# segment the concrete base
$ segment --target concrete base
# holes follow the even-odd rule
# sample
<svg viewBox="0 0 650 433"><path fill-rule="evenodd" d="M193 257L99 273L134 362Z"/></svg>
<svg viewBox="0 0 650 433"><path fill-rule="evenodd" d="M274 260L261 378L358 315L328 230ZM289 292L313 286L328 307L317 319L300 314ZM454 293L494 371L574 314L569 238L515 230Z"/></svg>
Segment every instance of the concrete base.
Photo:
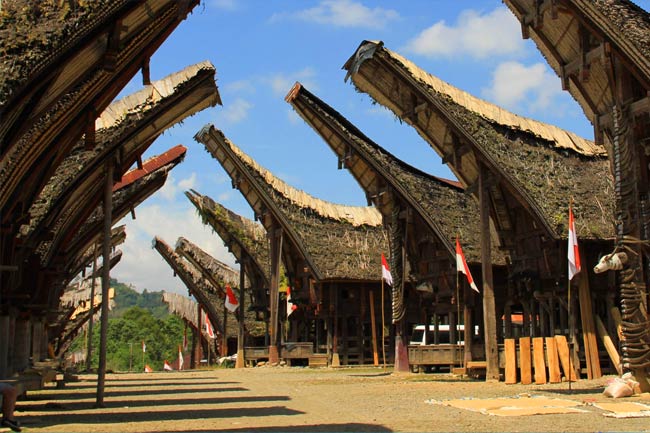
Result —
<svg viewBox="0 0 650 433"><path fill-rule="evenodd" d="M409 372L408 350L404 340L401 336L397 335L395 339L395 357L394 372Z"/></svg>
<svg viewBox="0 0 650 433"><path fill-rule="evenodd" d="M332 356L332 358L330 366L333 367L340 367L340 363L339 354L337 353L333 353Z"/></svg>

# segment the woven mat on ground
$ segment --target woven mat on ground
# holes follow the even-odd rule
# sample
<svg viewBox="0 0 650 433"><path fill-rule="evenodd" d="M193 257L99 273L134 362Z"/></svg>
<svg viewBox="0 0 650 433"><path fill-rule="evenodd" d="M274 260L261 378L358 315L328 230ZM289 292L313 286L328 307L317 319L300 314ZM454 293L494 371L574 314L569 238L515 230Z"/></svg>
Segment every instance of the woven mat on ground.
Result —
<svg viewBox="0 0 650 433"><path fill-rule="evenodd" d="M606 411L603 415L607 417L620 418L627 418L650 417L650 406L644 404L633 402L602 402L600 403L592 403L592 405L602 410Z"/></svg>
<svg viewBox="0 0 650 433"><path fill-rule="evenodd" d="M570 400L558 399L541 396L530 396L526 395L504 398L482 399L459 399L439 401L435 400L428 400L427 403L436 404L474 411L489 415L504 416L521 416L549 414L583 413L588 411L576 408L583 403Z"/></svg>

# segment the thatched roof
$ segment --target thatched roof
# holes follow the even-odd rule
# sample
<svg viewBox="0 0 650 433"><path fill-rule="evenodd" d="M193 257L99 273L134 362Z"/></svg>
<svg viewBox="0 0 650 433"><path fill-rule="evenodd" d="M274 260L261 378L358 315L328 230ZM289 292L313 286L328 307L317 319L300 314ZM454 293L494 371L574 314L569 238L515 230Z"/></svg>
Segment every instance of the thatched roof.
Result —
<svg viewBox="0 0 650 433"><path fill-rule="evenodd" d="M185 296L175 293L163 291L163 302L167 304L170 312L178 316L195 328L198 328L197 318L198 312L197 307L197 303L193 300Z"/></svg>
<svg viewBox="0 0 650 433"><path fill-rule="evenodd" d="M215 289L208 280L204 278L199 270L191 263L184 259L178 254L166 243L160 238L156 236L153 241L153 246L170 266L174 270L174 274L178 276L187 287L189 292L198 302L208 315L209 318L216 331L223 335L223 324L222 317L223 311L220 307L223 303L217 294Z"/></svg>
<svg viewBox="0 0 650 433"><path fill-rule="evenodd" d="M309 91L298 82L286 97L297 112L325 141L338 157L339 161L351 172L365 192L370 201L374 202L385 218L389 218L394 204L385 199L384 191L388 190L397 195L396 199L411 207L429 229L431 233L446 249L455 261L455 239L457 235L461 236L464 251L468 261L480 262L480 236L478 207L474 199L463 191L461 185L457 182L432 176L417 169L402 161L371 140L339 113ZM494 248L493 257L495 263L502 263L504 259L503 254Z"/></svg>
<svg viewBox="0 0 650 433"><path fill-rule="evenodd" d="M75 307L81 303L89 300L91 296L92 284L92 271L91 275L78 281L74 284L68 285L61 296L60 305L66 307L74 306ZM103 264L96 269L94 274L95 278L95 294L100 296L99 300L101 301L101 294L102 286L101 275L103 271ZM122 250L115 250L110 257L110 267L111 269L120 262L122 255Z"/></svg>
<svg viewBox="0 0 650 433"><path fill-rule="evenodd" d="M207 279L223 294L227 284L232 288L239 288L240 280L239 272L222 262L214 258L190 241L183 237L179 237L176 244L175 251L193 264L202 274Z"/></svg>
<svg viewBox="0 0 650 433"><path fill-rule="evenodd" d="M75 258L70 261L71 265L69 274L72 278L76 276L86 268L91 266L95 255L100 256L102 249L102 240L99 240L96 245L94 244L81 253L76 255ZM126 225L120 225L111 229L111 236L110 245L113 250L119 245L121 245L126 239Z"/></svg>
<svg viewBox="0 0 650 433"><path fill-rule="evenodd" d="M179 145L160 155L154 156L147 160L141 169L136 168L126 175L131 177L131 182L114 185L113 194L113 202L112 221L117 222L129 212L164 185L170 170L184 160L186 148ZM77 214L66 215L67 218L62 218L56 226L51 228L52 232L56 235L52 242L42 243L39 249L45 262L53 254L58 250L59 245L65 251L76 252L87 249L96 237L100 235L102 229L104 216L103 205L93 206L93 210L81 225L79 216L87 214L88 210L81 204L76 210Z"/></svg>
<svg viewBox="0 0 650 433"><path fill-rule="evenodd" d="M96 146L89 150L82 139L59 167L30 208L30 223L22 227L21 234L23 238L38 236L39 232L53 225L59 217L71 208L78 207L90 198L99 203L106 168L104 162L108 155L117 150L121 153L120 164L115 170L121 174L136 161L154 140L168 128L201 110L220 102L214 80L215 68L208 62L202 62L186 68L163 79L156 81L139 91L111 104L96 121Z"/></svg>
<svg viewBox="0 0 650 433"><path fill-rule="evenodd" d="M239 272L227 265L214 258L186 239L181 237L177 240L176 249L176 253L180 255L193 264L202 275L206 279L211 283L212 288L217 289L219 298L215 307L223 310L225 299L225 286L229 285L233 291L237 299L241 300L242 292L240 286L240 277ZM251 300L245 300L245 330L255 336L261 336L265 333L264 324L257 321L255 311L250 309L251 304ZM236 336L237 333L232 326L236 325L236 321L232 314L228 314L228 336Z"/></svg>
<svg viewBox="0 0 650 433"><path fill-rule="evenodd" d="M41 172L46 180L94 121L93 112L101 112L149 59L154 52L199 1L178 2L173 0L100 2L85 2L66 11L71 2L60 2L63 7L50 2L29 2L14 0L6 4L1 17L6 38L1 36L3 56L0 91L3 114L0 129L2 164L0 168L0 209L21 212L13 207L16 199L23 195L32 196L33 189L43 186L32 181L35 170Z"/></svg>
<svg viewBox="0 0 650 433"><path fill-rule="evenodd" d="M380 280L380 253L388 250L386 236L381 225L381 216L376 209L369 207L340 206L317 199L291 187L260 166L227 139L222 132L210 125L203 128L195 137L221 163L258 216L268 211L280 225L287 239L301 259L307 263L316 279Z"/></svg>
<svg viewBox="0 0 650 433"><path fill-rule="evenodd" d="M611 136L602 134L601 128L612 129L612 107L617 103L615 97L616 89L612 89L609 75L612 70L612 61L617 58L640 84L631 86L634 94L626 97L624 109L632 114L650 111L647 94L650 89L650 14L629 0L567 0L553 7L536 8L534 2L522 0L505 0L504 2L521 22L524 35L531 38L563 82L563 86L576 99L595 128L596 141L601 142L611 151ZM622 79L621 69L616 71L617 81Z"/></svg>
<svg viewBox="0 0 650 433"><path fill-rule="evenodd" d="M595 239L613 236L613 191L607 161L598 147L549 125L512 115L484 101L479 100L428 74L401 56L383 47L383 43L364 41L345 66L356 87L390 109L399 117L414 127L418 132L447 163L464 186L475 192L478 182L479 164L486 166L497 186L492 188L496 218L492 220L503 234L512 229L511 214L513 208L523 208L533 225L555 239L567 238L567 210L570 197L574 197L578 229L581 237Z"/></svg>
<svg viewBox="0 0 650 433"><path fill-rule="evenodd" d="M256 281L264 287L268 287L270 279L269 273L270 269L269 246L265 229L260 224L239 215L233 212L210 198L192 190L185 193L188 198L196 208L204 223L210 225L223 241L230 251L240 263L247 256L250 260L247 272L249 280Z"/></svg>

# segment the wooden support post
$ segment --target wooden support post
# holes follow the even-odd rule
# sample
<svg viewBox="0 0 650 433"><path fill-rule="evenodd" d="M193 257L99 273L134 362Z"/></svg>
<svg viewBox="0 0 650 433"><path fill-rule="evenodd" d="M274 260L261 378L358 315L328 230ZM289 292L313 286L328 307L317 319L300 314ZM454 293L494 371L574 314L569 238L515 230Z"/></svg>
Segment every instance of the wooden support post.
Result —
<svg viewBox="0 0 650 433"><path fill-rule="evenodd" d="M279 314L279 291L280 269L283 237L281 229L275 223L269 233L271 245L270 251L271 257L271 286L269 292L270 319L269 328L270 337L269 348L269 363L273 364L279 362L279 324L278 316Z"/></svg>
<svg viewBox="0 0 650 433"><path fill-rule="evenodd" d="M595 315L595 322L597 331L614 367L619 375L623 375L622 368L619 354L602 321L598 315Z"/></svg>
<svg viewBox="0 0 650 433"><path fill-rule="evenodd" d="M576 375L575 365L570 365L570 356L569 347L566 336L562 335L556 335L554 338L556 342L556 346L561 366L565 377L567 381L576 381L577 376Z"/></svg>
<svg viewBox="0 0 650 433"><path fill-rule="evenodd" d="M487 364L486 373L486 381L499 380L499 372L495 304L491 255L490 205L489 189L487 180L488 172L487 168L481 163L479 163L479 191L480 213L481 247L482 276L483 286L482 294L483 298L484 325L485 331L485 352Z"/></svg>
<svg viewBox="0 0 650 433"><path fill-rule="evenodd" d="M21 372L29 367L29 358L31 346L31 335L30 322L28 319L16 318L14 327L15 331L13 343L13 353L9 355L13 357L13 367L15 372Z"/></svg>
<svg viewBox="0 0 650 433"><path fill-rule="evenodd" d="M335 282L330 285L331 294L330 295L330 299L333 305L333 323L332 352L331 367L339 367L340 365L339 350L338 352L339 344L339 328L338 324L339 320L338 309L338 301L339 295L338 286Z"/></svg>
<svg viewBox="0 0 650 433"><path fill-rule="evenodd" d="M517 383L517 371L516 364L517 366L516 353L516 346L515 339L508 338L504 340L505 355L505 384L513 384Z"/></svg>
<svg viewBox="0 0 650 433"><path fill-rule="evenodd" d="M12 350L13 346L13 342L10 343L9 337L10 319L9 315L0 315L0 380L9 376L8 365L8 357Z"/></svg>
<svg viewBox="0 0 650 433"><path fill-rule="evenodd" d="M533 341L533 350L534 370L535 384L545 384L547 380L546 373L544 350L544 337L536 337L532 339Z"/></svg>
<svg viewBox="0 0 650 433"><path fill-rule="evenodd" d="M532 384L531 363L531 338L527 336L525 337L520 337L519 342L520 355L519 358L520 370L521 382L523 385Z"/></svg>
<svg viewBox="0 0 650 433"><path fill-rule="evenodd" d="M92 342L93 328L94 321L92 311L94 311L95 285L97 265L98 245L96 241L93 246L93 263L91 279L90 304L90 311L91 311L88 322L88 340L87 344L86 365L86 371L90 372L92 367L92 356L93 346Z"/></svg>
<svg viewBox="0 0 650 433"><path fill-rule="evenodd" d="M223 333L222 335L219 353L220 356L229 356L228 349L227 336L228 326L227 328L228 316L229 312L224 301L223 310Z"/></svg>
<svg viewBox="0 0 650 433"><path fill-rule="evenodd" d="M371 289L369 292L370 311L371 317L371 328L372 338L373 360L373 365L378 367L379 363L377 345L377 336L376 327L375 310L374 295L374 291Z"/></svg>
<svg viewBox="0 0 650 433"><path fill-rule="evenodd" d="M246 267L248 259L247 257L242 257L240 265L239 299L238 320L237 356L235 368L245 368L245 314L246 310L245 303L245 297Z"/></svg>
<svg viewBox="0 0 650 433"><path fill-rule="evenodd" d="M112 215L112 193L114 173L114 165L113 156L108 156L105 171L106 173L104 189L104 220L102 246L102 297L101 314L100 347L98 373L96 402L95 406L99 408L104 408L104 394L106 367L106 360L109 296L110 274L110 257L111 237Z"/></svg>
<svg viewBox="0 0 650 433"><path fill-rule="evenodd" d="M587 363L588 379L596 379L602 376L597 345L596 332L589 288L588 276L586 272L579 275L579 297L580 309L583 332L583 338L585 349L585 358Z"/></svg>
<svg viewBox="0 0 650 433"><path fill-rule="evenodd" d="M559 362L556 341L554 337L545 337L546 348L547 362L549 373L549 383L561 383L560 363Z"/></svg>
<svg viewBox="0 0 650 433"><path fill-rule="evenodd" d="M472 296L472 291L467 284L464 284L464 321L463 319L464 327L464 344L463 367L469 362L473 360L472 355L472 350L474 335L474 327L472 319L472 310L469 301ZM425 323L427 327L426 329L428 332L428 321Z"/></svg>

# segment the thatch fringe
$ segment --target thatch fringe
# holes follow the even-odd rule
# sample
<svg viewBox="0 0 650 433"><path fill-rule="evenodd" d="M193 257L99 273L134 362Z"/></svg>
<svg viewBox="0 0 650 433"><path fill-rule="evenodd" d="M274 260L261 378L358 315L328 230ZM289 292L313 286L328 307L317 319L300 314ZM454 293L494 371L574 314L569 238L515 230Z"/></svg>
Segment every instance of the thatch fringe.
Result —
<svg viewBox="0 0 650 433"><path fill-rule="evenodd" d="M163 302L167 304L170 312L180 317L191 324L195 327L199 327L196 322L198 312L197 308L197 304L195 301L180 294L163 291Z"/></svg>
<svg viewBox="0 0 650 433"><path fill-rule="evenodd" d="M131 114L140 113L153 107L162 100L174 94L177 88L193 78L202 70L212 71L216 70L210 61L204 61L187 67L160 80L155 81L141 90L112 103L107 107L95 121L95 127L97 131L113 127ZM217 103L221 104L218 93L214 97Z"/></svg>
<svg viewBox="0 0 650 433"><path fill-rule="evenodd" d="M212 127L221 145L227 146L248 166L257 173L270 186L299 207L312 209L320 215L324 217L347 222L355 226L365 225L374 226L379 226L382 222L381 216L375 208L366 206L362 207L341 205L325 201L312 196L301 190L294 188L275 176L269 171L262 167L254 160L226 138L222 132ZM202 142L211 153L215 150L211 145L209 141L201 138L206 127L195 136L198 141Z"/></svg>
<svg viewBox="0 0 650 433"><path fill-rule="evenodd" d="M226 284L231 286L231 288L237 288L239 285L239 272L222 262L212 257L196 245L183 237L179 237L175 248L176 252L195 264L201 271L207 273L213 278L220 283L222 289Z"/></svg>
<svg viewBox="0 0 650 433"><path fill-rule="evenodd" d="M500 107L472 95L447 83L417 67L413 62L390 50L384 49L386 54L403 65L413 78L428 86L436 92L447 95L454 102L488 120L504 126L532 134L537 137L553 142L557 147L569 149L581 154L589 156L600 155L606 155L606 149L602 146L596 144L571 132L563 130L553 125L544 123L512 113Z"/></svg>

